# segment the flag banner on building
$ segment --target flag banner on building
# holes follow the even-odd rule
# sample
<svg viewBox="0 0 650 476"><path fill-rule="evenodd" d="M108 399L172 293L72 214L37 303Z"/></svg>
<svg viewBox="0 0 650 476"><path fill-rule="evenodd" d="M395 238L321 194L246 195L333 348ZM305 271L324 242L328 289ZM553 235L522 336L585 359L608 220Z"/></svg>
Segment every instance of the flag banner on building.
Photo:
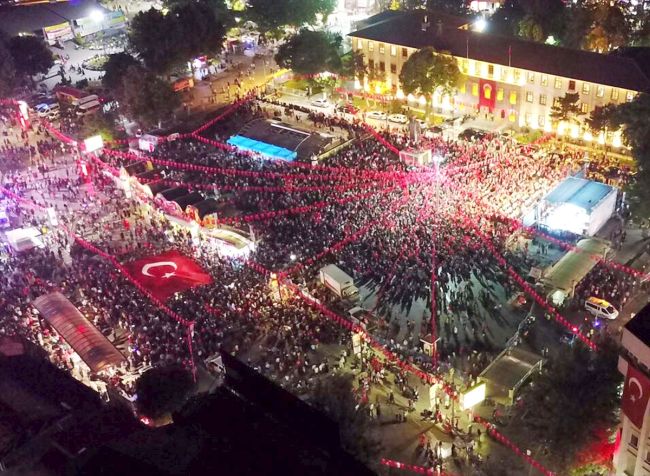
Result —
<svg viewBox="0 0 650 476"><path fill-rule="evenodd" d="M641 428L643 424L644 415L650 394L650 379L637 369L630 363L628 363L628 370L626 375L622 401L622 409L624 413L636 427Z"/></svg>
<svg viewBox="0 0 650 476"><path fill-rule="evenodd" d="M208 284L212 282L210 275L203 270L195 261L175 250L158 255L147 257L124 265L132 277L154 296L159 299L165 300L176 293L184 291L193 287Z"/></svg>

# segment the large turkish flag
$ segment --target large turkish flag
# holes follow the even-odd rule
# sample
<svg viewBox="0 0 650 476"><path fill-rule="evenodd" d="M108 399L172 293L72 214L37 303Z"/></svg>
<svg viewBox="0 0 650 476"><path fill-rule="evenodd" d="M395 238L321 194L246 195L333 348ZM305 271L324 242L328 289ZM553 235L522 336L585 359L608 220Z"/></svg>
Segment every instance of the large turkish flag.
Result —
<svg viewBox="0 0 650 476"><path fill-rule="evenodd" d="M141 259L124 265L131 276L153 295L158 299L165 300L175 293L184 291L193 287L211 283L212 279L195 261L174 250L162 254Z"/></svg>
<svg viewBox="0 0 650 476"><path fill-rule="evenodd" d="M637 369L629 362L626 377L622 400L622 408L623 412L631 421L636 427L641 428L643 424L643 421L650 393L650 379Z"/></svg>

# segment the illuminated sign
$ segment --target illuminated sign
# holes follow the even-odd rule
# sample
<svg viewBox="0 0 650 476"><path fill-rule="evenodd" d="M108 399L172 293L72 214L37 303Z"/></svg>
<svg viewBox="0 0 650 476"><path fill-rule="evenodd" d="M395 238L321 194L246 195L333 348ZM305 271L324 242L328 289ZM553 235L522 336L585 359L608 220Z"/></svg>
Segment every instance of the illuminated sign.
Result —
<svg viewBox="0 0 650 476"><path fill-rule="evenodd" d="M96 135L88 138L84 140L85 152L92 152L103 148L103 140L100 135Z"/></svg>
<svg viewBox="0 0 650 476"><path fill-rule="evenodd" d="M477 404L485 400L486 394L486 383L482 383L472 388L460 395L460 404L462 409L465 410L471 408Z"/></svg>

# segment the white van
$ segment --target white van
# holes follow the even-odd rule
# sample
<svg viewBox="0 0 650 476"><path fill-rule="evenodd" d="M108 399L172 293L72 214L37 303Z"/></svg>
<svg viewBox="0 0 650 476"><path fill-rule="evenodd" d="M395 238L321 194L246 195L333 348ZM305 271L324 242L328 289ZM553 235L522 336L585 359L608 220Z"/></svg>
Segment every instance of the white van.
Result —
<svg viewBox="0 0 650 476"><path fill-rule="evenodd" d="M613 320L617 318L620 312L614 308L610 303L602 299L591 297L585 301L585 308L589 313L598 318Z"/></svg>

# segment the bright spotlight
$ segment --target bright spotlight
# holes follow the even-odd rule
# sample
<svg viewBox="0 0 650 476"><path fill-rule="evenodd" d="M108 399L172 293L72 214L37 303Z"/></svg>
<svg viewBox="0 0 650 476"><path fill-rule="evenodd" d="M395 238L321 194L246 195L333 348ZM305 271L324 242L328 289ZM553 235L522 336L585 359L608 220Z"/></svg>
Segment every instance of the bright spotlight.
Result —
<svg viewBox="0 0 650 476"><path fill-rule="evenodd" d="M482 18L474 22L473 26L475 31L480 33L484 31L487 27L487 22Z"/></svg>
<svg viewBox="0 0 650 476"><path fill-rule="evenodd" d="M90 12L90 17L94 22L99 23L103 21L104 19L104 12L98 9L95 9Z"/></svg>
<svg viewBox="0 0 650 476"><path fill-rule="evenodd" d="M297 257L295 254L291 254L290 256L290 260L293 261L294 261L298 258Z"/></svg>

